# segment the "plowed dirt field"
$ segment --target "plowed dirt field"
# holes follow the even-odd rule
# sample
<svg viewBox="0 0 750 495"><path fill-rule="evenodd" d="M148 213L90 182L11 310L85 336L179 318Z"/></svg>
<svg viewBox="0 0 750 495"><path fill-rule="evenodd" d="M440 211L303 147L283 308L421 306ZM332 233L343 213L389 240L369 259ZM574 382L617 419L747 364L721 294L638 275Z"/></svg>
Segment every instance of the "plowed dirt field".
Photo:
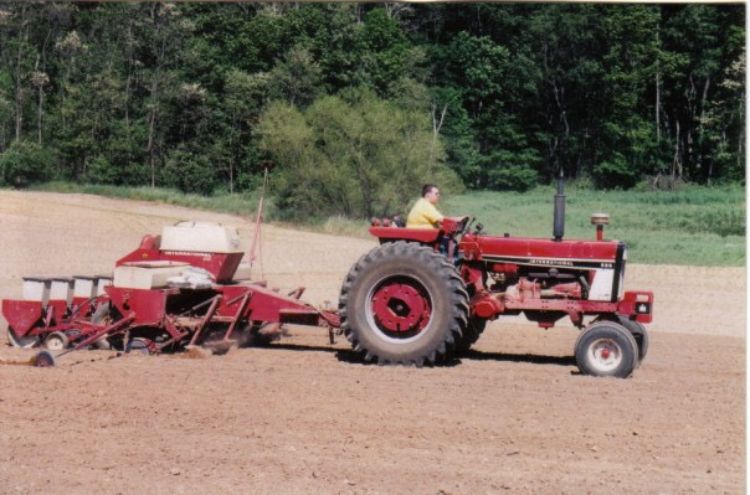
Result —
<svg viewBox="0 0 750 495"><path fill-rule="evenodd" d="M41 369L20 365L34 353L0 346L0 493L393 493L430 494L523 493L730 493L745 491L745 269L629 265L625 287L655 290L655 312L649 356L629 380L597 379L578 375L571 351L577 333L565 324L546 332L518 318L493 321L472 352L449 366L423 369L369 366L358 362L343 339L329 346L326 330L290 327L287 335L267 348L234 349L224 356L121 356L109 351L78 351L60 359L56 368ZM110 273L114 260L135 248L143 235L181 219L212 220L239 226L246 240L253 226L247 219L168 206L76 195L1 191L0 196L0 298L21 296L21 276ZM375 242L264 226L262 268L256 265L254 276L284 289L306 286L305 300L315 304L336 303L341 282L351 264Z"/></svg>

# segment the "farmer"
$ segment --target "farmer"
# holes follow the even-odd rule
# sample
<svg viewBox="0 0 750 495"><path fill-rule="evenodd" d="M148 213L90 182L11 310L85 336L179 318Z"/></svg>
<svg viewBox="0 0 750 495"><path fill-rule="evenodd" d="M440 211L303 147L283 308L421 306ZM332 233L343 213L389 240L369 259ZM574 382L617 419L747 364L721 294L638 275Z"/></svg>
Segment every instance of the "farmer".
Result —
<svg viewBox="0 0 750 495"><path fill-rule="evenodd" d="M415 203L407 217L407 228L438 228L439 222L443 219L443 215L434 206L439 202L440 194L438 187L432 184L425 184L422 189L422 197Z"/></svg>

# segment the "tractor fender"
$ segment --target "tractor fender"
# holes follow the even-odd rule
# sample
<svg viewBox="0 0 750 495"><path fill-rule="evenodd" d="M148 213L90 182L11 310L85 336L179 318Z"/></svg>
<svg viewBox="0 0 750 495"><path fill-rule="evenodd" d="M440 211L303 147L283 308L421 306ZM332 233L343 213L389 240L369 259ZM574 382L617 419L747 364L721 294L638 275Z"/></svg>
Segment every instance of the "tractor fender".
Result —
<svg viewBox="0 0 750 495"><path fill-rule="evenodd" d="M440 229L419 229L409 228L389 227L375 226L369 228L369 233L378 238L381 244L388 242L402 241L415 242L432 245L437 243L440 233Z"/></svg>

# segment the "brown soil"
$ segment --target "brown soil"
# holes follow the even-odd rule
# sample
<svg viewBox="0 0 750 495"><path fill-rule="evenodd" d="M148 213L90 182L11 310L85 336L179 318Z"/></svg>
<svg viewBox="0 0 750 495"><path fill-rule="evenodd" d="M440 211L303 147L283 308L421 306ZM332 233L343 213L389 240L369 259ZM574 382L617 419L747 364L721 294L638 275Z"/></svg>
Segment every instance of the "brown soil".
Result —
<svg viewBox="0 0 750 495"><path fill-rule="evenodd" d="M102 351L80 351L61 358L56 368L40 369L21 365L32 353L0 345L0 493L426 493L738 493L745 490L745 274L742 268L659 267L630 265L626 287L656 290L656 314L649 357L629 380L580 377L571 356L576 332L564 326L546 332L516 318L492 323L472 352L452 366L427 369L367 366L356 361L342 339L329 347L325 330L296 327L268 349L235 349L223 356L124 356ZM114 260L136 247L141 237L179 219L198 218L238 225L248 240L251 226L241 218L165 206L84 196L3 191L0 195L0 245L0 297L19 297L22 275L96 274L110 271ZM336 303L338 288L349 266L375 243L366 241L264 226L263 275L271 284L287 289L306 285L305 299L315 304Z"/></svg>

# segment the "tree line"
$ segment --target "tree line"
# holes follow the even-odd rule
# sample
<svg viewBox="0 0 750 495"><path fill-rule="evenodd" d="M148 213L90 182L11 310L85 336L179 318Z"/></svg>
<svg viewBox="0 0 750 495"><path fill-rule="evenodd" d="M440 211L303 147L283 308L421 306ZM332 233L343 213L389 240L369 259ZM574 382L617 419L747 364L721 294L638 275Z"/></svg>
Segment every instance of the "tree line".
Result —
<svg viewBox="0 0 750 495"><path fill-rule="evenodd" d="M452 189L522 190L550 181L561 167L568 177L589 181L595 186L628 188L647 179L657 188L685 181L706 184L744 180L744 123L744 5L694 5L300 4L40 3L0 3L0 183L16 187L52 179L112 184L170 187L206 195L218 190L237 192L258 188L267 159L278 164L273 180L280 206L294 212L314 204L321 212L365 216L400 209L422 181L439 181Z"/></svg>

